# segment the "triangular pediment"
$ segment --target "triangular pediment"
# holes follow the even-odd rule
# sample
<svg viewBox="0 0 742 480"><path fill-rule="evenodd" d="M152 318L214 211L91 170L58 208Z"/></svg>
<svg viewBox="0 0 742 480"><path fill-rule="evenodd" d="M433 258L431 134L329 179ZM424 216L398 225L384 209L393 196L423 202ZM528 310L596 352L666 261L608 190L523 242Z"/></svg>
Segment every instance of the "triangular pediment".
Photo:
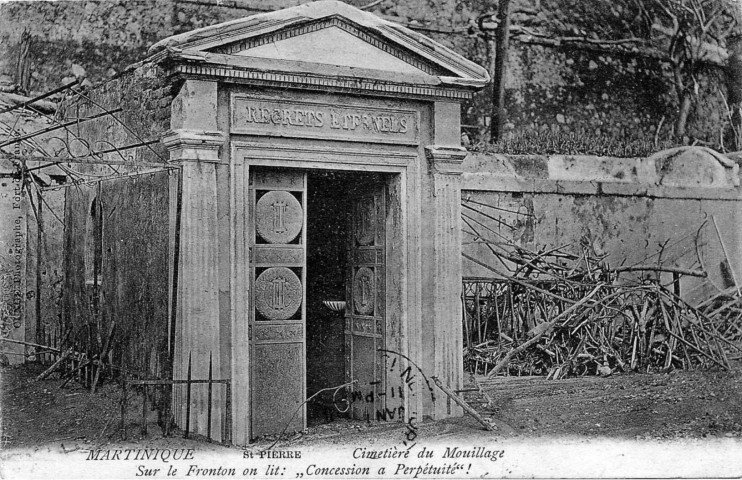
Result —
<svg viewBox="0 0 742 480"><path fill-rule="evenodd" d="M262 41L258 45L230 52L234 55L281 60L312 62L321 64L389 71L394 72L412 74L432 73L432 69L425 66L423 62L418 61L416 66L405 60L404 52L394 51L387 47L386 51L371 43L336 25L330 25L322 29L311 31L279 40L270 42Z"/></svg>
<svg viewBox="0 0 742 480"><path fill-rule="evenodd" d="M487 71L427 37L396 24L338 1L324 0L207 27L171 37L157 43L150 49L151 53L164 51L192 62L200 60L210 64L224 64L234 68L295 72L305 69L312 74L364 78L425 85L446 84L470 89L483 87L489 79ZM310 65L317 65L321 72Z"/></svg>

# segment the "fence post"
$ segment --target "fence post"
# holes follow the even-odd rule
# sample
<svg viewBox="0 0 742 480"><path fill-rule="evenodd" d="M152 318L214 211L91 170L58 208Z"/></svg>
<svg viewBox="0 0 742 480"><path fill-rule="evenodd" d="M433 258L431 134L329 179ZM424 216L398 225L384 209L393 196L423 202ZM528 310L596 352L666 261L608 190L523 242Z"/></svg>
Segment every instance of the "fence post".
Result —
<svg viewBox="0 0 742 480"><path fill-rule="evenodd" d="M191 382L192 378L191 376L192 372L192 368L191 359L192 352L189 352L189 359L187 373L187 394L186 417L186 424L184 438L189 438L190 418L191 394Z"/></svg>
<svg viewBox="0 0 742 480"><path fill-rule="evenodd" d="M208 381L208 395L207 418L207 437L210 442L211 440L211 431L212 409L212 378L213 380L212 371L212 353L210 352L209 366Z"/></svg>

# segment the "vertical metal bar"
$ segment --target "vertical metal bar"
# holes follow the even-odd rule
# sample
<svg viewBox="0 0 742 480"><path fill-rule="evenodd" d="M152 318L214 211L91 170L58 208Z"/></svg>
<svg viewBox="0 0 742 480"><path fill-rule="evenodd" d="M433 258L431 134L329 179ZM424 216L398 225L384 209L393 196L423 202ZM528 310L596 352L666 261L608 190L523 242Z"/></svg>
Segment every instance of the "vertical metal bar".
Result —
<svg viewBox="0 0 742 480"><path fill-rule="evenodd" d="M470 329L468 323L466 304L466 295L467 285L465 281L462 284L462 293L461 297L462 307L462 318L465 338L466 340L466 347L471 347L472 343L471 340Z"/></svg>
<svg viewBox="0 0 742 480"><path fill-rule="evenodd" d="M178 177L175 222L175 231L173 247L173 266L172 289L171 318L170 318L168 347L169 367L172 373L174 362L174 357L176 337L177 301L179 270L180 246L180 235L182 218L182 171L177 173ZM172 401L172 388L170 402Z"/></svg>
<svg viewBox="0 0 742 480"><path fill-rule="evenodd" d="M232 419L231 404L231 380L226 382L226 407L225 405L226 414L225 425L226 433L223 438L227 443L231 443L232 439L232 434L231 423Z"/></svg>
<svg viewBox="0 0 742 480"><path fill-rule="evenodd" d="M189 352L189 359L187 373L187 380L186 384L187 390L186 420L184 438L189 438L190 420L191 395L192 365L191 360L192 352Z"/></svg>
<svg viewBox="0 0 742 480"><path fill-rule="evenodd" d="M530 290L527 290L526 293L525 302L526 308L523 327L523 333L527 332L535 326L535 315L536 301L534 293Z"/></svg>
<svg viewBox="0 0 742 480"><path fill-rule="evenodd" d="M44 228L44 216L43 205L44 201L40 189L37 189L37 209L38 213L37 217L36 262L36 273L35 300L34 305L37 329L36 338L36 343L41 343L40 340L45 340L46 331L45 324L42 320L41 298L42 280L43 253L47 251L43 244ZM29 196L32 194L29 190ZM48 342L44 345L50 345Z"/></svg>
<svg viewBox="0 0 742 480"><path fill-rule="evenodd" d="M213 379L212 372L212 352L210 352L209 362L208 385L208 396L207 419L207 438L210 442L211 438L211 431L212 409L212 393L213 389L212 380Z"/></svg>
<svg viewBox="0 0 742 480"><path fill-rule="evenodd" d="M476 325L477 338L476 343L478 344L482 343L481 315L480 303L480 294L481 296L480 288L480 284L478 281L475 288L474 303L474 310Z"/></svg>
<svg viewBox="0 0 742 480"><path fill-rule="evenodd" d="M172 399L167 398L168 394L166 392L170 392L171 395L174 385L171 385L169 390L166 385L162 385L160 389L160 394L165 404L164 413L163 437L169 437L171 424L170 420L171 402Z"/></svg>
<svg viewBox="0 0 742 480"><path fill-rule="evenodd" d="M502 332L501 323L501 317L499 311L499 298L497 285L493 283L492 294L494 298L495 316L497 324L498 334L497 343L500 347L502 340L501 336Z"/></svg>
<svg viewBox="0 0 742 480"><path fill-rule="evenodd" d="M509 279L506 284L507 287L508 297L510 305L511 323L510 328L511 326L511 335L514 340L517 339L516 323L514 301L512 287L513 289L513 284Z"/></svg>
<svg viewBox="0 0 742 480"><path fill-rule="evenodd" d="M673 291L676 296L679 297L681 296L680 273L674 272L672 273L673 281Z"/></svg>
<svg viewBox="0 0 742 480"><path fill-rule="evenodd" d="M126 371L124 367L123 374L122 387L121 410L121 428L123 437L123 441L127 439L126 419L127 399L127 380Z"/></svg>
<svg viewBox="0 0 742 480"><path fill-rule="evenodd" d="M146 383L145 385L142 385L143 389L142 418L142 428L141 430L143 435L147 435L147 395L148 391Z"/></svg>
<svg viewBox="0 0 742 480"><path fill-rule="evenodd" d="M487 293L486 284L482 282L482 287L485 293L485 310L486 316L484 320L484 330L482 342L488 342L488 329L490 318L492 302L492 296L491 292ZM480 312L481 315L481 309Z"/></svg>

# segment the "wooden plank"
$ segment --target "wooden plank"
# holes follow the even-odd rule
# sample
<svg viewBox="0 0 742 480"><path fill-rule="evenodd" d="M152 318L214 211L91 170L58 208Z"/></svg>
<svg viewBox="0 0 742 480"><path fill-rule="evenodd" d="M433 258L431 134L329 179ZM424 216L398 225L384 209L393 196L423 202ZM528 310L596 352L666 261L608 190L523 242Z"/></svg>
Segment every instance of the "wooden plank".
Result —
<svg viewBox="0 0 742 480"><path fill-rule="evenodd" d="M36 379L37 381L41 380L45 378L52 373L68 358L72 355L73 349L69 348L63 353L55 363L46 370L37 376Z"/></svg>
<svg viewBox="0 0 742 480"><path fill-rule="evenodd" d="M201 384L231 384L231 379L214 379L210 380L204 379L193 379L189 380L185 379L178 380L156 379L150 379L148 380L133 380L129 381L129 385L172 385Z"/></svg>
<svg viewBox="0 0 742 480"><path fill-rule="evenodd" d="M475 410L462 399L442 383L440 379L436 376L430 377L433 381L444 393L464 410L477 420L480 424L484 426L486 430L491 431L495 430L490 424L483 419L479 413Z"/></svg>

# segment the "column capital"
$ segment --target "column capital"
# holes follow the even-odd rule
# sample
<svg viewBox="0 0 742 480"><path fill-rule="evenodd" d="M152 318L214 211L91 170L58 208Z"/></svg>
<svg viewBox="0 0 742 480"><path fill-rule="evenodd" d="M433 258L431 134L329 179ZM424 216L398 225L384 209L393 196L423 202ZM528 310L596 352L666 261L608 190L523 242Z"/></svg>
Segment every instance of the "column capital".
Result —
<svg viewBox="0 0 742 480"><path fill-rule="evenodd" d="M425 147L426 155L435 173L454 175L459 175L463 173L462 164L469 152L464 148L460 147L431 145Z"/></svg>
<svg viewBox="0 0 742 480"><path fill-rule="evenodd" d="M170 162L195 161L214 163L222 163L219 154L219 150L224 144L226 140L226 136L222 133L217 131L202 131L182 129L175 129L167 132L162 136L162 141L170 153Z"/></svg>

